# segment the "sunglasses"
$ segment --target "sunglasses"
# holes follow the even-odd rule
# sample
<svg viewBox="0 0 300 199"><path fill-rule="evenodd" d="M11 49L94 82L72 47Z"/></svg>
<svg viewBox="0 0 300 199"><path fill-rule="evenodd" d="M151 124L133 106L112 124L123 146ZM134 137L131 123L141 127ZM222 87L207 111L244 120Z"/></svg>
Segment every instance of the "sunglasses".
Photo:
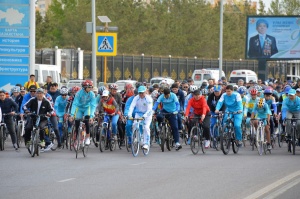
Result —
<svg viewBox="0 0 300 199"><path fill-rule="evenodd" d="M144 94L144 92L139 92L139 96L141 94Z"/></svg>
<svg viewBox="0 0 300 199"><path fill-rule="evenodd" d="M31 91L29 92L34 92L35 93L37 91Z"/></svg>
<svg viewBox="0 0 300 199"><path fill-rule="evenodd" d="M188 87L182 87L185 88L190 88Z"/></svg>
<svg viewBox="0 0 300 199"><path fill-rule="evenodd" d="M68 96L66 94L62 94L64 95L60 95L63 96Z"/></svg>

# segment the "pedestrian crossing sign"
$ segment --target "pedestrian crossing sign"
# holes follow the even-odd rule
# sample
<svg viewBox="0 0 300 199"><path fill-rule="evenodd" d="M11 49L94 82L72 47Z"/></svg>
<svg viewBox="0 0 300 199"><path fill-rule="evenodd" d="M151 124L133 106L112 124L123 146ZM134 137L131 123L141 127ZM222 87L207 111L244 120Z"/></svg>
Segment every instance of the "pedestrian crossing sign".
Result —
<svg viewBox="0 0 300 199"><path fill-rule="evenodd" d="M96 33L96 38L97 46L96 55L99 56L116 56L117 54L117 33L109 33L106 32L102 33Z"/></svg>

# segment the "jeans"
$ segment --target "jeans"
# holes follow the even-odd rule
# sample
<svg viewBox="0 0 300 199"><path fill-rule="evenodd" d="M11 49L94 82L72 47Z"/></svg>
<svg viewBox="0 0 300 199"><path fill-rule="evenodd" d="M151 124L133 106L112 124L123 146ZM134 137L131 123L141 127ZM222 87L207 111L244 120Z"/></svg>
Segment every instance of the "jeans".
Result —
<svg viewBox="0 0 300 199"><path fill-rule="evenodd" d="M231 117L235 118L233 119L235 132L236 140L237 140L241 141L242 139L242 132L241 127L243 115L242 113L238 114L235 114ZM224 125L227 121L228 114L225 114L225 116L223 121Z"/></svg>
<svg viewBox="0 0 300 199"><path fill-rule="evenodd" d="M8 130L8 131L10 134L12 142L12 144L15 144L16 142L16 133L14 125L13 116L7 115L8 116L4 116L4 124L5 122Z"/></svg>
<svg viewBox="0 0 300 199"><path fill-rule="evenodd" d="M182 116L179 112L177 115L178 126L178 130L182 130L182 117L181 119Z"/></svg>
<svg viewBox="0 0 300 199"><path fill-rule="evenodd" d="M296 112L292 113L289 111L287 111L286 115L286 119L291 119L294 117L298 119L300 118L300 112ZM292 125L290 120L288 120L286 123L286 132L290 137L291 133L291 129ZM299 129L300 131L300 121L298 120L296 120L297 132L300 132ZM298 134L299 136L299 133Z"/></svg>
<svg viewBox="0 0 300 199"><path fill-rule="evenodd" d="M213 116L217 115L213 112L210 112L212 117L210 119L210 133L212 137L213 135L213 128L217 121L217 118L213 117Z"/></svg>
<svg viewBox="0 0 300 199"><path fill-rule="evenodd" d="M58 128L58 124L57 117L55 116L51 116L50 119L50 121L52 125L54 131L57 138L58 144L59 146L61 143L61 136L59 134Z"/></svg>
<svg viewBox="0 0 300 199"><path fill-rule="evenodd" d="M179 143L179 139L178 124L177 115L175 115L171 113L170 114L165 116L167 120L168 120L171 127L171 128L173 135L175 143ZM159 125L162 121L163 123L163 116L162 114L158 114L157 116L157 120L159 123ZM162 113L167 113L166 111L162 110Z"/></svg>
<svg viewBox="0 0 300 199"><path fill-rule="evenodd" d="M104 118L104 122L109 122L109 118L111 118L111 122L110 124L112 127L112 131L113 135L116 135L117 133L117 124L119 117L119 115L109 116L106 115Z"/></svg>

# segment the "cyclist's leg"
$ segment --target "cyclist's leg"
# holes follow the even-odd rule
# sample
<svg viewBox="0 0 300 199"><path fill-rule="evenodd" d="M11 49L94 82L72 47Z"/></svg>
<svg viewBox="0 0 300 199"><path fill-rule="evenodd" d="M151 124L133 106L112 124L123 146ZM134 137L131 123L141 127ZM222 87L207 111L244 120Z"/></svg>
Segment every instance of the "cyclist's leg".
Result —
<svg viewBox="0 0 300 199"><path fill-rule="evenodd" d="M57 139L58 145L59 148L61 145L61 138L59 134L58 128L58 124L57 117L52 115L51 114L50 120L54 131Z"/></svg>
<svg viewBox="0 0 300 199"><path fill-rule="evenodd" d="M234 117L234 126L235 130L236 140L241 141L242 139L242 133L241 128L242 118L243 116L241 112L240 114L236 114L232 117Z"/></svg>
<svg viewBox="0 0 300 199"><path fill-rule="evenodd" d="M176 144L179 143L179 137L178 128L177 115L172 114L170 115L169 115L166 117L168 120L172 130L174 140Z"/></svg>
<svg viewBox="0 0 300 199"><path fill-rule="evenodd" d="M289 137L291 134L291 121L289 120L286 122L286 132ZM286 119L293 119L292 118L293 114L291 112L287 111L286 112Z"/></svg>
<svg viewBox="0 0 300 199"><path fill-rule="evenodd" d="M273 116L271 116L270 119L270 135L273 135L274 133L274 128L275 124L274 123Z"/></svg>
<svg viewBox="0 0 300 199"><path fill-rule="evenodd" d="M118 115L114 115L111 120L112 130L113 135L115 136L117 133L117 123L119 119L119 115L117 114Z"/></svg>
<svg viewBox="0 0 300 199"><path fill-rule="evenodd" d="M24 137L25 147L26 145L30 140L31 138L31 131L33 127L32 121L30 117L27 117L27 120L25 126L25 132L23 136Z"/></svg>
<svg viewBox="0 0 300 199"><path fill-rule="evenodd" d="M63 116L62 115L58 115L58 128L61 142L65 141L63 139L63 128L62 130L63 126Z"/></svg>
<svg viewBox="0 0 300 199"><path fill-rule="evenodd" d="M149 147L150 145L150 125L152 121L152 115L147 117L146 117L144 121L144 127L143 132L144 140L144 144L148 145Z"/></svg>
<svg viewBox="0 0 300 199"><path fill-rule="evenodd" d="M47 124L48 124L48 121L46 120L42 120L42 122L41 120L39 124L40 132L40 140L43 141L45 140L45 133L44 129Z"/></svg>
<svg viewBox="0 0 300 199"><path fill-rule="evenodd" d="M127 120L125 130L126 128L126 134L128 138L128 144L131 144L132 128L133 122L132 120Z"/></svg>
<svg viewBox="0 0 300 199"><path fill-rule="evenodd" d="M215 117L215 113L213 112L211 112L210 123L210 134L213 138L214 137L213 126L215 125L217 118L213 117L214 115Z"/></svg>
<svg viewBox="0 0 300 199"><path fill-rule="evenodd" d="M178 130L181 131L182 131L182 119L181 118L182 116L179 112L177 115L178 126Z"/></svg>
<svg viewBox="0 0 300 199"><path fill-rule="evenodd" d="M76 135L75 140L77 136L80 123L80 119L82 119L84 115L85 109L83 109L77 108L75 114L75 133Z"/></svg>
<svg viewBox="0 0 300 199"><path fill-rule="evenodd" d="M16 143L16 134L14 125L13 116L5 116L4 119L5 122L8 130L10 134L12 142L12 143L14 146L15 148L16 146L15 147Z"/></svg>
<svg viewBox="0 0 300 199"><path fill-rule="evenodd" d="M204 139L209 141L210 139L210 132L209 134L210 130L210 124L211 116L208 114L207 114L203 122L202 123L203 132L203 136L206 138Z"/></svg>

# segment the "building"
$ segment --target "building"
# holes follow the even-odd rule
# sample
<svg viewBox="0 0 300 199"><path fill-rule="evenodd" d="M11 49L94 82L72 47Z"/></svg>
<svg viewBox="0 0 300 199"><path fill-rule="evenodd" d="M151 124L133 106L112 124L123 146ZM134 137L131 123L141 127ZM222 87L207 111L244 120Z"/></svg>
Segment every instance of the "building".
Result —
<svg viewBox="0 0 300 199"><path fill-rule="evenodd" d="M50 5L52 0L37 0L37 11L38 9L42 17L45 17L47 11L49 6Z"/></svg>

